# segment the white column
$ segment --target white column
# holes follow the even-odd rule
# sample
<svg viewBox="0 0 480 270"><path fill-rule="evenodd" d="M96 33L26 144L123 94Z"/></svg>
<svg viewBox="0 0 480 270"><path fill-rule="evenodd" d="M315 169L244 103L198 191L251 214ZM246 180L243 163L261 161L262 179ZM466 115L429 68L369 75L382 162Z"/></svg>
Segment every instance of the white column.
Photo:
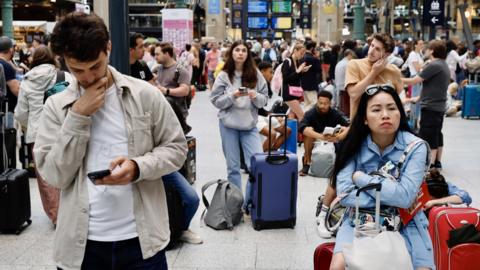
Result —
<svg viewBox="0 0 480 270"><path fill-rule="evenodd" d="M316 20L317 36L317 41L325 41L329 40L333 42L337 42L341 41L342 36L341 36L343 24L343 1L340 1L340 5L336 6L335 4L329 5L325 5L325 1L320 1L317 11L313 15ZM334 3L334 1L331 2Z"/></svg>
<svg viewBox="0 0 480 270"><path fill-rule="evenodd" d="M210 10L212 4L207 1L206 8L206 36L213 39L217 41L223 41L226 37L226 22L224 9L225 9L225 0L213 0L213 2L218 1L220 6L219 9L219 14L216 14L218 10L216 7L215 10Z"/></svg>
<svg viewBox="0 0 480 270"><path fill-rule="evenodd" d="M93 1L93 9L95 14L102 18L108 29L109 27L109 1Z"/></svg>

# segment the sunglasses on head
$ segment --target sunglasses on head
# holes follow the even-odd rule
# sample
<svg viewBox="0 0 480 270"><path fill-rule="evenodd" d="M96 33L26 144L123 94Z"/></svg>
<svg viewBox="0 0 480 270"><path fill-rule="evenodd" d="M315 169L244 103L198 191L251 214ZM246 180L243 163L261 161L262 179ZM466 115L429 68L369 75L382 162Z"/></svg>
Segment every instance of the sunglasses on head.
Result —
<svg viewBox="0 0 480 270"><path fill-rule="evenodd" d="M375 85L371 85L366 88L365 93L370 96L374 95L375 94L380 90L386 91L389 92L395 92L395 91L394 87L390 84L373 84Z"/></svg>

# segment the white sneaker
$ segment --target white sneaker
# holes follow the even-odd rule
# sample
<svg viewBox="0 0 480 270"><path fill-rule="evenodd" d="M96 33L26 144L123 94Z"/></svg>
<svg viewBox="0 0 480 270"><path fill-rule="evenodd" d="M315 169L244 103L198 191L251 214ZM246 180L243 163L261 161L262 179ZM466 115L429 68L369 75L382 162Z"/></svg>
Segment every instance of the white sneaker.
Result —
<svg viewBox="0 0 480 270"><path fill-rule="evenodd" d="M320 237L327 239L331 238L331 232L327 230L326 226L325 225L325 215L320 214L317 218L317 222L318 226L317 227L317 232Z"/></svg>
<svg viewBox="0 0 480 270"><path fill-rule="evenodd" d="M192 244L202 244L203 242L202 238L197 234L193 232L190 230L186 230L182 232L182 234L179 239L180 241Z"/></svg>

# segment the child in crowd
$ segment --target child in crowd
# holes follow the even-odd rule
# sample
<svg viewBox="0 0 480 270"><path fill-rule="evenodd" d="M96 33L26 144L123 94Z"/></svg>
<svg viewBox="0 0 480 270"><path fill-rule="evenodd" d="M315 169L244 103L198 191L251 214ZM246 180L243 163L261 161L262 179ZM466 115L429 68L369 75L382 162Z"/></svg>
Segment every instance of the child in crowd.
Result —
<svg viewBox="0 0 480 270"><path fill-rule="evenodd" d="M470 196L465 190L460 189L454 185L445 181L445 179L436 168L432 168L426 178L427 183L429 192L432 199L425 204L425 209L429 209L435 205L454 204L464 204L469 205L473 202Z"/></svg>
<svg viewBox="0 0 480 270"><path fill-rule="evenodd" d="M258 117L257 128L262 136L262 142L263 140L262 147L264 152L267 152L269 149L273 151L278 150L280 147L291 134L291 129L287 126L287 131L285 136L285 119L281 117L272 117L272 126L269 131L269 115L259 115ZM268 145L270 140L270 146Z"/></svg>
<svg viewBox="0 0 480 270"><path fill-rule="evenodd" d="M448 87L447 90L447 94L446 113L445 113L447 117L451 116L455 116L462 108L462 101L460 100L456 100L455 97L456 97L458 92L459 86L456 82L451 82ZM460 87L464 87L468 82L468 80L463 80Z"/></svg>

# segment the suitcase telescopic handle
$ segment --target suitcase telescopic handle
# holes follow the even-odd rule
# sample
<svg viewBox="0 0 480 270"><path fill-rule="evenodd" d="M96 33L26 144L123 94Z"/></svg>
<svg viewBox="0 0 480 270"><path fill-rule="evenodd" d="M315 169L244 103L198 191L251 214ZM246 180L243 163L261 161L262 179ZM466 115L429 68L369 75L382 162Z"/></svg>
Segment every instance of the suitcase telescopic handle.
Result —
<svg viewBox="0 0 480 270"><path fill-rule="evenodd" d="M284 148L283 155L272 155L271 150L271 136L270 136L268 136L268 143L269 141L268 150L268 154L266 158L266 161L271 164L278 165L284 164L284 163L288 162L288 158L287 154L286 145ZM272 117L283 117L284 119L284 134L285 142L286 144L287 136L287 121L288 119L286 114L272 114L270 115L269 116L268 123L269 131L268 129L268 134L270 135L270 132L272 132Z"/></svg>
<svg viewBox="0 0 480 270"><path fill-rule="evenodd" d="M382 187L382 183L372 183L358 189L356 193L355 208L355 226L359 226L359 197L362 192L365 192L374 189L376 190L375 207L375 228L380 229L379 218L380 220L380 192Z"/></svg>

